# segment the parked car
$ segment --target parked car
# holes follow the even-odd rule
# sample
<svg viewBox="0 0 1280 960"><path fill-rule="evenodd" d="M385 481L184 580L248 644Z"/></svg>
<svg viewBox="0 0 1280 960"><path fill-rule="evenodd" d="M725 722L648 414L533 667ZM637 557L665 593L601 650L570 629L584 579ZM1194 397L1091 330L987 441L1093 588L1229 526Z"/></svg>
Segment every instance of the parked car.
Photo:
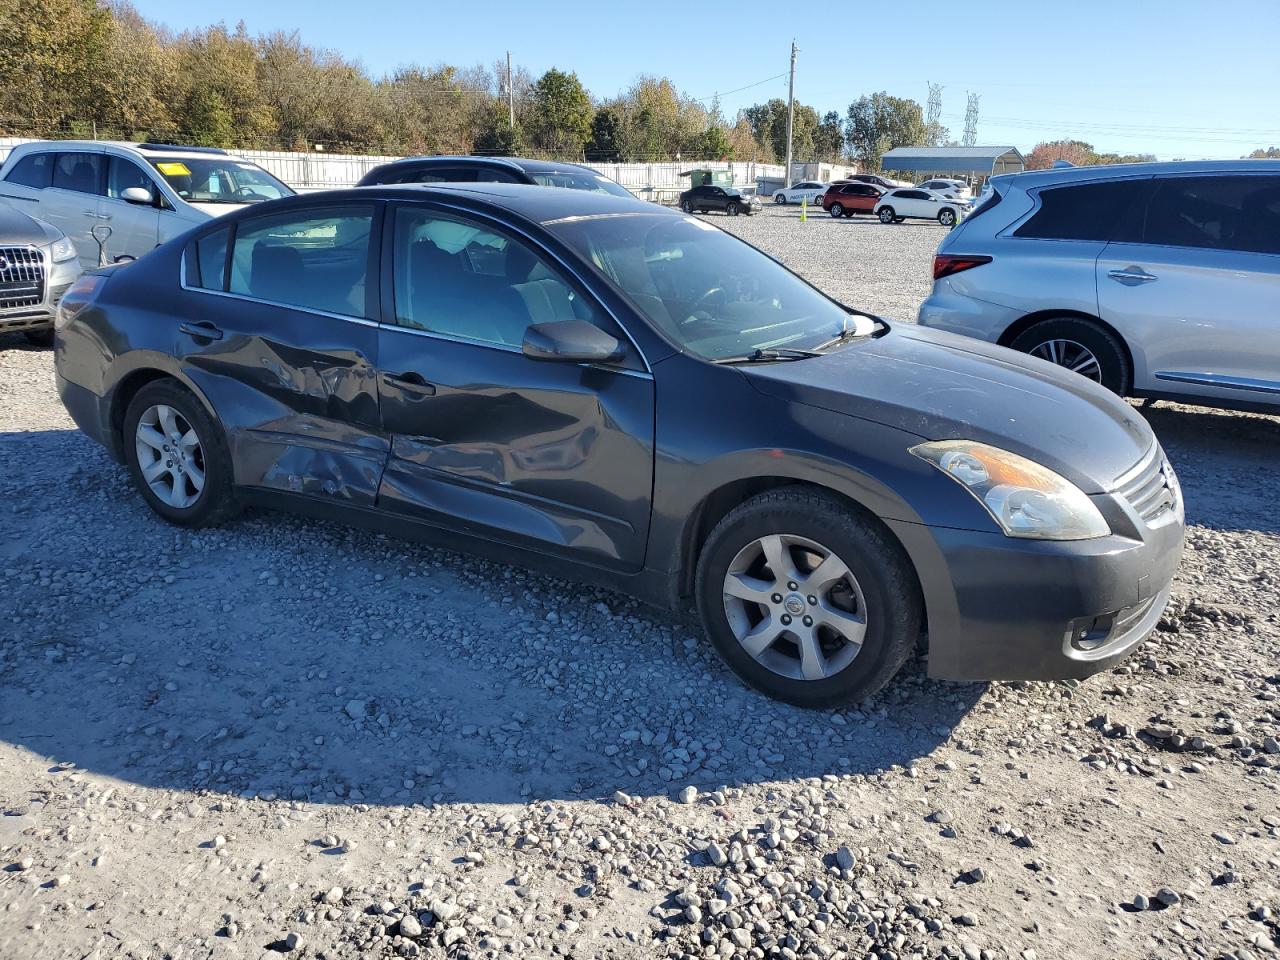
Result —
<svg viewBox="0 0 1280 960"><path fill-rule="evenodd" d="M961 199L968 200L972 198L972 192L968 184L958 180L941 178L934 178L916 185L916 189L921 189L938 194L947 199Z"/></svg>
<svg viewBox="0 0 1280 960"><path fill-rule="evenodd" d="M945 199L931 192L914 188L894 190L886 193L876 203L873 210L882 223L900 223L909 218L935 220L944 226L952 226L960 220L968 206L964 201Z"/></svg>
<svg viewBox="0 0 1280 960"><path fill-rule="evenodd" d="M490 182L531 184L601 192L627 198L634 196L626 188L591 168L574 163L501 157L441 156L420 156L401 159L375 167L358 182L357 186L447 182Z"/></svg>
<svg viewBox="0 0 1280 960"><path fill-rule="evenodd" d="M758 211L762 205L757 197L745 195L735 187L710 184L696 186L679 194L680 209L689 214L696 212L704 214L712 210L722 211L732 216L741 214L750 215Z"/></svg>
<svg viewBox="0 0 1280 960"><path fill-rule="evenodd" d="M867 183L877 186L886 191L900 188L911 187L911 184L900 180L895 180L874 174L855 174L835 182L840 183L858 182Z"/></svg>
<svg viewBox="0 0 1280 960"><path fill-rule="evenodd" d="M219 149L151 143L124 143L89 141L38 141L15 146L0 170L0 201L49 222L70 238L84 267L96 267L102 258L140 257L158 244L216 216L245 205L293 195L294 191L252 162L232 156Z"/></svg>
<svg viewBox="0 0 1280 960"><path fill-rule="evenodd" d="M81 272L75 249L68 238L56 228L16 210L0 206L0 332L22 331L30 342L46 346L52 343L52 324L55 310L63 294Z"/></svg>
<svg viewBox="0 0 1280 960"><path fill-rule="evenodd" d="M1126 403L1084 379L1007 350L873 317L840 305L757 249L700 221L638 200L517 184L367 188L296 197L240 211L168 243L139 262L84 275L61 303L55 356L59 394L78 426L126 464L143 500L162 518L191 528L223 521L249 501L346 519L625 590L667 608L697 607L710 640L745 681L781 699L813 707L854 701L884 685L913 651L927 620L930 674L961 679L1083 677L1109 667L1140 643L1161 616L1181 550L1184 515L1176 481L1147 423Z"/></svg>
<svg viewBox="0 0 1280 960"><path fill-rule="evenodd" d="M833 218L850 217L857 213L873 213L876 204L885 191L872 184L860 182L832 184L822 198L821 205Z"/></svg>
<svg viewBox="0 0 1280 960"><path fill-rule="evenodd" d="M933 292L920 310L920 323L1009 346L1064 366L1124 396L1173 399L1207 405L1277 412L1280 398L1280 161L1247 160L1139 164L1055 169L998 177L979 208L942 242L935 260Z"/></svg>
<svg viewBox="0 0 1280 960"><path fill-rule="evenodd" d="M779 190L774 193L774 202L778 204L797 204L804 202L811 204L817 204L826 192L829 185L814 181L804 181L795 184L790 187Z"/></svg>

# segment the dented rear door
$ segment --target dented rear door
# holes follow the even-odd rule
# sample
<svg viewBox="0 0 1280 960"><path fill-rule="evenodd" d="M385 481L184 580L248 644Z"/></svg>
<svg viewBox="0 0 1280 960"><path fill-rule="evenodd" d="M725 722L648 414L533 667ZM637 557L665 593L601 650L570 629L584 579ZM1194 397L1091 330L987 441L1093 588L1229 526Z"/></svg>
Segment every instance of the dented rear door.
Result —
<svg viewBox="0 0 1280 960"><path fill-rule="evenodd" d="M282 215L246 219L229 227L221 244L218 234L207 235L200 250L189 250L186 273L191 309L178 331L177 349L188 375L212 402L232 448L236 484L298 494L371 508L390 445L380 426L375 365L378 346L377 289L376 246L368 240L377 233L381 205L366 202L291 209Z"/></svg>

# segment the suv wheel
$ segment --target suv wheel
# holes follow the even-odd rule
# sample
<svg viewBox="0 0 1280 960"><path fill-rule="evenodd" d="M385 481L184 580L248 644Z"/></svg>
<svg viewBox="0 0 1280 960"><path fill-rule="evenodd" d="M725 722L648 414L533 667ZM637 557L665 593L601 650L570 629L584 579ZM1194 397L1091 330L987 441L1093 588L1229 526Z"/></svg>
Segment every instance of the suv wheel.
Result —
<svg viewBox="0 0 1280 960"><path fill-rule="evenodd" d="M682 210L685 214L692 215L694 212L694 206L689 200L683 200L680 205Z"/></svg>
<svg viewBox="0 0 1280 960"><path fill-rule="evenodd" d="M1114 334L1093 321L1074 317L1058 317L1040 321L1016 337L1010 344L1012 348L1052 362L1099 383L1116 394L1127 396L1131 388L1132 376L1129 359L1124 346Z"/></svg>
<svg viewBox="0 0 1280 960"><path fill-rule="evenodd" d="M129 404L124 421L123 445L131 478L151 508L166 520L183 526L198 527L216 524L239 512L232 488L231 460L222 431L198 400L185 388L172 379L162 379L143 387Z"/></svg>
<svg viewBox="0 0 1280 960"><path fill-rule="evenodd" d="M831 205L829 212L831 216L838 219L844 216L844 209L841 203L836 202Z"/></svg>
<svg viewBox="0 0 1280 960"><path fill-rule="evenodd" d="M699 557L696 586L699 611L707 634L730 667L748 684L777 699L805 707L828 707L857 702L877 692L897 673L914 648L920 630L922 599L904 552L879 525L828 495L801 488L783 488L756 496L730 512L711 532Z"/></svg>
<svg viewBox="0 0 1280 960"><path fill-rule="evenodd" d="M885 206L880 209L878 216L881 223L887 224L895 222L895 212L893 208L888 206Z"/></svg>
<svg viewBox="0 0 1280 960"><path fill-rule="evenodd" d="M938 213L938 220L941 225L948 227L954 226L956 220L956 215L953 209L945 208Z"/></svg>
<svg viewBox="0 0 1280 960"><path fill-rule="evenodd" d="M727 204L726 211L729 216L738 216L740 211L740 206L736 201L732 201Z"/></svg>

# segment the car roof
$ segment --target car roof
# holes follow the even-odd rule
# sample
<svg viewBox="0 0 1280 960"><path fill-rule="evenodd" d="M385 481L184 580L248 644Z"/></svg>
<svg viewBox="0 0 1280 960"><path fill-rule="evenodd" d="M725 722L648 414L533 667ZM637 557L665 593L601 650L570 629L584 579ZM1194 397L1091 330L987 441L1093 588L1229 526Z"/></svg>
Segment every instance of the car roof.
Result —
<svg viewBox="0 0 1280 960"><path fill-rule="evenodd" d="M102 151L109 148L147 158L196 158L227 155L226 151L219 148L145 142L86 140L37 140L15 146L13 152L28 152L36 150Z"/></svg>
<svg viewBox="0 0 1280 960"><path fill-rule="evenodd" d="M550 173L569 170L598 174L595 170L580 164L565 162L513 157L458 155L427 155L408 157L389 162L383 167L392 168L409 165L444 166L454 166L463 165L513 169L528 173Z"/></svg>
<svg viewBox="0 0 1280 960"><path fill-rule="evenodd" d="M542 224L569 218L580 219L628 214L682 216L679 212L647 201L594 191L533 185L490 182L476 183L452 183L434 182L422 184L373 185L307 194L269 202L274 205L301 204L318 200L352 200L368 198L418 200L428 199L461 202L468 206L493 207L512 212L525 219Z"/></svg>
<svg viewBox="0 0 1280 960"><path fill-rule="evenodd" d="M991 178L996 183L1016 186L1022 189L1030 189L1043 186L1126 177L1139 177L1180 174L1184 175L1230 173L1263 173L1280 174L1280 160L1256 159L1210 160L1153 162L1065 167L1005 174Z"/></svg>

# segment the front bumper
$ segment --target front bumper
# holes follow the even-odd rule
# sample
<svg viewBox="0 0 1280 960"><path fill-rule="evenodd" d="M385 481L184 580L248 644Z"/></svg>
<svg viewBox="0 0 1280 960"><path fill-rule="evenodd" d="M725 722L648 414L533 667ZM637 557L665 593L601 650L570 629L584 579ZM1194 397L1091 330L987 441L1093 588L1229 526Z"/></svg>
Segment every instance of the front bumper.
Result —
<svg viewBox="0 0 1280 960"><path fill-rule="evenodd" d="M997 534L929 527L895 521L888 522L915 561L926 603L930 676L958 680L1029 680L1082 679L1107 669L1128 655L1155 628L1169 598L1172 582L1182 556L1184 524L1181 503L1149 525L1140 520L1124 534L1084 541L1058 542L1022 540Z"/></svg>

